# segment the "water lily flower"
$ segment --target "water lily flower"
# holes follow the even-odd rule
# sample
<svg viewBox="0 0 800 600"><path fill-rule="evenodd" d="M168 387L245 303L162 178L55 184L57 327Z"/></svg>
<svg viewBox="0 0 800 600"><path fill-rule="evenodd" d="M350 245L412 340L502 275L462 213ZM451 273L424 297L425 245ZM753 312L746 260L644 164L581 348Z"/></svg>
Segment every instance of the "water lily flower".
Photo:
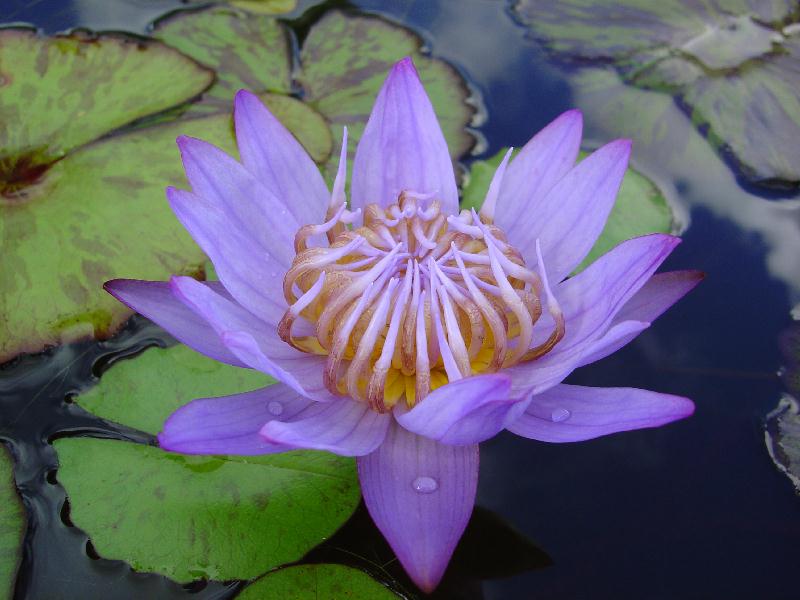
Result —
<svg viewBox="0 0 800 600"><path fill-rule="evenodd" d="M575 165L582 133L582 114L574 110L564 113L529 141L512 161L509 153L496 172L480 211L460 210L454 170L441 129L410 58L395 64L381 89L355 155L349 205L345 197L347 131L336 178L331 191L304 149L252 93L241 91L236 95L234 121L241 163L203 140L182 137L177 140L192 191L167 189L171 209L215 265L220 282L204 282L176 275L166 282L117 279L105 284L111 294L201 353L228 364L264 371L280 383L228 397L198 399L174 412L158 437L162 449L183 453L251 455L312 448L356 457L363 496L370 514L416 585L428 592L437 586L471 515L478 481L479 443L506 429L520 436L550 442L574 442L625 430L658 426L692 414L693 402L681 397L632 388L592 388L561 383L574 369L605 357L631 341L702 278L697 271L654 273L680 239L657 233L623 242L577 275L569 276L599 238L628 164L630 141L614 140Z"/></svg>

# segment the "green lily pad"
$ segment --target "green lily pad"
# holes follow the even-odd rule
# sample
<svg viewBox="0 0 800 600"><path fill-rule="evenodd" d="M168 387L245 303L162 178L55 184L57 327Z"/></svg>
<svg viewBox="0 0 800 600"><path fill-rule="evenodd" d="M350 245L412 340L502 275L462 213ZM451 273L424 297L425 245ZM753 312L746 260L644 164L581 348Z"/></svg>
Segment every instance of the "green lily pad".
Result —
<svg viewBox="0 0 800 600"><path fill-rule="evenodd" d="M290 130L317 164L322 164L329 160L334 153L334 140L326 119L308 104L289 96L267 93L258 95L278 120Z"/></svg>
<svg viewBox="0 0 800 600"><path fill-rule="evenodd" d="M673 218L671 210L663 195L656 185L646 177L632 168L627 169L614 206L603 231L590 252L576 270L579 271L623 241L630 238L657 232L670 233L673 229ZM493 175L508 149L504 149L485 161L476 161L472 164L467 185L463 189L462 207L479 209L488 190ZM579 160L586 156L586 152L581 152Z"/></svg>
<svg viewBox="0 0 800 600"><path fill-rule="evenodd" d="M9 453L5 448L0 448L0 598L13 598L16 576L22 553L22 544L26 528L25 512L16 491L13 473L13 462Z"/></svg>
<svg viewBox="0 0 800 600"><path fill-rule="evenodd" d="M0 29L0 124L0 196L16 201L15 192L40 176L49 164L63 157L71 150L141 117L162 111L198 95L213 82L214 73L182 54L157 41L119 34L94 35L79 31L66 36L42 37L31 29Z"/></svg>
<svg viewBox="0 0 800 600"><path fill-rule="evenodd" d="M128 561L135 570L158 572L181 582L204 578L223 580L253 578L278 566L300 559L306 552L332 534L349 517L359 502L360 495L354 461L323 452L298 452L252 457L208 457L171 454L151 446L90 438L64 438L54 442L59 458L58 479L68 492L71 520L89 535L98 553L104 557Z"/></svg>
<svg viewBox="0 0 800 600"><path fill-rule="evenodd" d="M714 4L675 0L651 3L636 0L591 2L587 0L518 0L513 12L545 46L562 57L584 61L612 62L629 84L677 95L697 126L708 131L708 140L721 152L732 159L746 178L756 183L781 187L800 186L800 163L794 159L800 152L800 16L793 1L754 2L742 0Z"/></svg>
<svg viewBox="0 0 800 600"><path fill-rule="evenodd" d="M398 596L363 572L343 565L325 564L295 566L281 569L267 575L247 587L237 598L241 600L310 600L325 599L348 600L396 600Z"/></svg>
<svg viewBox="0 0 800 600"><path fill-rule="evenodd" d="M165 185L186 185L174 138L183 133L207 139L233 153L234 147L229 115L221 115L144 129L88 145L57 162L40 182L25 189L26 202L0 203L0 236L4 241L4 250L0 258L0 269L5 275L0 281L0 362L23 352L36 352L44 347L91 334L100 338L110 336L132 313L102 289L102 283L110 278L123 277L162 280L174 273L202 274L203 254L170 211L163 192Z"/></svg>
<svg viewBox="0 0 800 600"><path fill-rule="evenodd" d="M81 406L98 416L153 434L158 434L168 416L178 408L197 398L223 396L257 389L274 383L273 379L257 371L229 366L204 356L182 344L167 349L151 348L135 358L118 362L105 374L97 385L75 399Z"/></svg>

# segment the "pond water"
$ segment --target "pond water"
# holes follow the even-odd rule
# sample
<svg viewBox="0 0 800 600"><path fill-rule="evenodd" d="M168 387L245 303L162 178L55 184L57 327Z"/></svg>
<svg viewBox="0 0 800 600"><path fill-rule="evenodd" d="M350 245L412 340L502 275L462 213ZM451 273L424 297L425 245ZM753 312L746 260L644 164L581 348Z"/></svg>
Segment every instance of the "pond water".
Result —
<svg viewBox="0 0 800 600"><path fill-rule="evenodd" d="M451 577L437 595L443 598L797 598L797 553L800 542L800 500L789 480L775 467L764 445L764 419L784 392L778 373L783 361L777 338L791 323L790 310L800 297L800 197L792 186L765 186L749 180L730 155L720 156L685 116L685 105L668 99L655 123L666 132L658 139L647 135L643 112L613 108L647 105L653 92L625 86L608 62L564 61L547 51L500 0L323 3L312 10L342 7L381 14L420 33L433 55L455 65L482 99L477 126L483 140L470 160L488 157L507 146L519 146L561 112L576 106L585 112L589 147L620 136L634 137L633 164L664 189L681 225L683 241L662 269L701 269L708 278L627 348L572 375L567 382L596 386L632 386L689 396L698 406L694 417L662 428L629 432L576 444L543 444L504 433L482 445L477 505L498 515L551 557L552 565L512 571L481 581L463 575ZM62 397L89 385L112 357L133 353L148 345L170 343L168 336L137 318L114 340L101 345L84 343L15 362L3 370L0 388L4 396L2 437L10 442L17 460L16 480L32 519L16 591L17 598L233 597L239 584L214 582L181 586L159 576L132 573L124 563L96 559L81 530L71 527L63 489L56 483L57 456L46 440L78 433L149 441L149 436L99 420ZM159 0L6 0L0 10L0 22L28 22L51 33L77 26L144 33L148 22L182 3ZM358 549L358 535L375 536L361 509L340 544ZM504 543L484 530L474 545ZM313 5L303 2L291 18ZM800 154L788 158L800 165Z"/></svg>

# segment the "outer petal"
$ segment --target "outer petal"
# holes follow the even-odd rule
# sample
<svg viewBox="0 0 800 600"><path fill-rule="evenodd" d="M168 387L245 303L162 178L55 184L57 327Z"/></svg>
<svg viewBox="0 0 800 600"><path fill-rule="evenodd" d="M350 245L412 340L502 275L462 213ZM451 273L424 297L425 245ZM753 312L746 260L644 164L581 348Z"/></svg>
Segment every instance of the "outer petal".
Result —
<svg viewBox="0 0 800 600"><path fill-rule="evenodd" d="M536 240L540 240L542 253L551 281L557 282L563 279L580 263L592 247L603 228L614 202L627 166L631 145L630 140L617 140L604 146L582 161L557 182L544 197L527 211L520 213L517 218L517 226L513 234L508 233L509 241L517 247L530 264L535 264L536 252L535 248Z"/></svg>
<svg viewBox="0 0 800 600"><path fill-rule="evenodd" d="M420 588L430 593L439 583L457 543L467 524L473 508L477 484L479 462L477 445L463 446L445 445L412 433L393 423L390 427L383 445L370 455L357 459L362 491L369 513L397 555L407 573Z"/></svg>
<svg viewBox="0 0 800 600"><path fill-rule="evenodd" d="M446 444L459 445L475 444L490 438L497 434L525 408L518 400L509 398L510 378L502 374L493 374L468 377L448 384L435 390L411 410L404 409L404 404L398 403L394 416L402 426L412 432Z"/></svg>
<svg viewBox="0 0 800 600"><path fill-rule="evenodd" d="M160 446L166 450L188 454L221 454L254 455L287 451L291 448L270 442L258 434L264 423L277 419L284 420L293 418L314 402L299 395L286 385L276 384L259 390L223 397L198 399L180 408L169 417L158 437Z"/></svg>
<svg viewBox="0 0 800 600"><path fill-rule="evenodd" d="M581 140L583 124L582 113L577 110L571 110L562 114L533 137L528 142L510 164L504 176L495 216L496 223L510 236L516 235L521 227L522 218L528 211L535 211L538 204L556 182L562 178L574 165L577 158Z"/></svg>
<svg viewBox="0 0 800 600"><path fill-rule="evenodd" d="M452 162L440 126L411 59L406 57L392 68L377 98L365 130L358 145L353 168L351 203L354 208L361 208L370 203L377 203L384 207L396 201L401 190L410 190L421 193L435 193L435 197L441 201L444 213L458 213L458 196Z"/></svg>
<svg viewBox="0 0 800 600"><path fill-rule="evenodd" d="M239 303L266 322L276 325L282 317L287 307L282 291L282 278L291 263L286 248L268 248L258 242L247 230L236 223L232 223L226 216L203 198L186 191L168 188L167 195L173 211L195 240L212 261L223 284Z"/></svg>
<svg viewBox="0 0 800 600"><path fill-rule="evenodd" d="M281 199L285 209L289 210L298 224L303 225L323 222L328 198L328 190L318 168L294 136L278 121L255 95L245 90L241 90L236 94L234 114L237 141L243 165L254 174L275 197Z"/></svg>
<svg viewBox="0 0 800 600"><path fill-rule="evenodd" d="M370 409L367 403L354 401L348 398L342 398L331 402L313 404L295 418L283 421L270 421L260 430L260 435L270 442L295 448L326 450L344 456L362 456L373 452L384 440L391 418L390 414L380 414Z"/></svg>
<svg viewBox="0 0 800 600"><path fill-rule="evenodd" d="M695 409L691 400L681 397L633 388L594 388L562 384L534 397L526 412L508 428L512 432L527 438L550 442L562 442L581 441L617 432L659 426L691 415Z"/></svg>
<svg viewBox="0 0 800 600"><path fill-rule="evenodd" d="M173 277L170 283L175 294L215 330L226 347L240 360L248 366L262 371L291 387L298 393L312 399L324 401L334 398L326 389L322 380L324 358L299 352L279 339L273 327L266 325L236 303L188 277Z"/></svg>
<svg viewBox="0 0 800 600"><path fill-rule="evenodd" d="M241 367L246 366L222 342L219 336L212 327L173 294L168 282L116 279L105 283L104 288L116 298L132 309L158 324L181 342L201 353L221 362ZM209 282L199 284L213 288L222 285Z"/></svg>

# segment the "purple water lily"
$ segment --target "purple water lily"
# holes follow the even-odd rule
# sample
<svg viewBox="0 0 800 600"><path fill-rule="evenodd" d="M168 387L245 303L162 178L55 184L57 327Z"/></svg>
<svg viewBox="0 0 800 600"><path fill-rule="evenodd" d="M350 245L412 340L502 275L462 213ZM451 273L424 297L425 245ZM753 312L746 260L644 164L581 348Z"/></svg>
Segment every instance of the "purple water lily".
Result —
<svg viewBox="0 0 800 600"><path fill-rule="evenodd" d="M577 441L626 430L657 426L691 415L694 405L686 398L631 388L591 388L561 383L574 369L603 358L631 341L703 278L697 271L653 274L680 240L659 233L625 241L576 276L569 276L592 247L608 217L628 162L631 142L617 139L575 165L583 126L579 111L565 112L498 167L481 210L460 210L453 166L434 111L409 58L394 65L379 95L355 155L349 207L345 200L346 135L332 192L302 147L253 94L240 90L235 99L235 125L241 163L206 142L182 136L178 142L192 192L170 188L166 191L173 211L214 264L221 282L203 282L175 275L168 283L117 279L105 285L110 293L199 352L228 364L264 371L280 383L230 397L197 399L172 414L158 438L163 449L191 454L263 454L305 447L356 457L366 507L412 579L426 592L436 588L472 512L478 477L478 444L505 429L524 437L551 442Z"/></svg>

